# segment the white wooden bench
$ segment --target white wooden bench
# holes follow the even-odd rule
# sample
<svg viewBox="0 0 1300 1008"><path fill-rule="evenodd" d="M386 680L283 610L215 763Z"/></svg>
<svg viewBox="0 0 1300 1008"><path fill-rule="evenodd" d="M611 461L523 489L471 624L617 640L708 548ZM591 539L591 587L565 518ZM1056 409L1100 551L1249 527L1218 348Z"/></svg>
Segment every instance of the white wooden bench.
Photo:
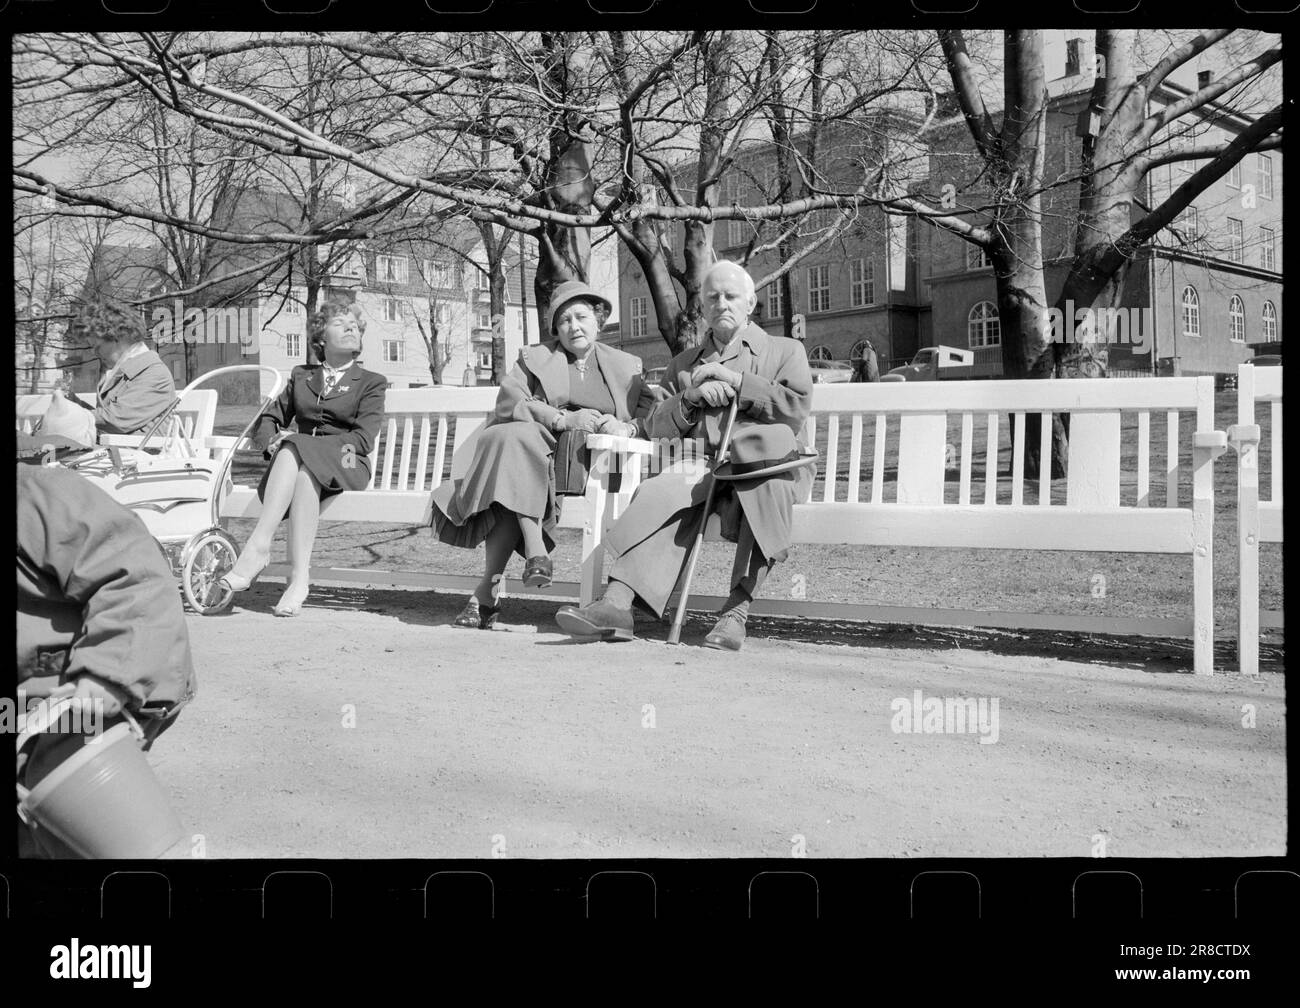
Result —
<svg viewBox="0 0 1300 1008"><path fill-rule="evenodd" d="M1227 431L1227 437L1237 456L1237 541L1239 553L1238 590L1238 651L1239 669L1242 674L1258 675L1260 620L1270 627L1283 628L1282 610L1261 612L1259 596L1259 548L1261 542L1283 543L1282 508L1282 367L1263 367L1241 364L1238 373L1237 398L1237 422ZM1261 457L1261 426L1257 423L1256 408L1258 403L1269 403L1271 427L1267 456L1271 471L1268 500L1260 500L1259 473Z"/></svg>
<svg viewBox="0 0 1300 1008"><path fill-rule="evenodd" d="M1225 433L1214 430L1212 377L1111 380L1011 381L817 385L806 433L821 451L821 489L794 510L796 543L1080 551L1186 555L1192 557L1193 611L1191 619L1111 617L840 604L802 600L758 599L752 611L961 626L1006 626L1192 637L1196 673L1213 671L1213 462L1226 446ZM463 475L478 431L495 403L495 388L389 390L370 489L335 495L322 506L322 519L417 524L427 519L428 492L441 481L451 451L450 478ZM580 601L592 600L602 579L604 531L626 505L641 476L641 465L656 451L650 442L594 437L591 481L584 497L562 497L560 526L584 529ZM1053 412L1071 414L1069 476L1055 487L1046 477L1025 485L1023 436L1016 438L1008 478L998 479L998 447L1007 423L1022 435L1027 412L1044 414L1043 445L1047 445ZM322 568L313 577L363 582L468 588L477 578ZM222 507L224 517L254 518L260 509L253 489L238 486ZM1122 479L1121 421L1126 414L1135 418L1134 479L1131 489ZM1152 417L1166 447L1162 457L1152 447ZM542 593L573 597L572 586L556 585ZM618 493L608 490L611 471L624 473ZM886 459L896 456L896 475L887 470ZM716 605L720 600L703 597L700 605ZM1190 466L1179 458L1187 446ZM977 444L976 424L985 429Z"/></svg>
<svg viewBox="0 0 1300 1008"><path fill-rule="evenodd" d="M182 433L194 447L196 457L210 458L212 450L206 443L213 436L219 393L214 389L193 389L184 395L170 422L170 428L161 432L162 437L172 437ZM18 433L30 433L48 409L52 396L48 393L16 396L16 428ZM101 434L97 440L98 445L122 448L139 448L142 435ZM77 397L92 407L96 402L96 393L76 393Z"/></svg>

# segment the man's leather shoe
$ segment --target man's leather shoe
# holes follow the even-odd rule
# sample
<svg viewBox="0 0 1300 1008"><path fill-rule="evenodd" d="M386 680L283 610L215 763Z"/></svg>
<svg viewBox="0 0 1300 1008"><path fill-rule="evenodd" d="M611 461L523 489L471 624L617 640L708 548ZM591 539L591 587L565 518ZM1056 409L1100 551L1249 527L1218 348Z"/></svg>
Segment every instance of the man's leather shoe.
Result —
<svg viewBox="0 0 1300 1008"><path fill-rule="evenodd" d="M577 636L595 636L605 640L626 641L634 639L634 624L630 610L620 609L602 599L583 607L567 606L561 607L556 614L556 622L565 633Z"/></svg>
<svg viewBox="0 0 1300 1008"><path fill-rule="evenodd" d="M730 611L721 615L711 632L705 637L703 642L705 647L735 651L741 650L746 636L746 621L737 613Z"/></svg>

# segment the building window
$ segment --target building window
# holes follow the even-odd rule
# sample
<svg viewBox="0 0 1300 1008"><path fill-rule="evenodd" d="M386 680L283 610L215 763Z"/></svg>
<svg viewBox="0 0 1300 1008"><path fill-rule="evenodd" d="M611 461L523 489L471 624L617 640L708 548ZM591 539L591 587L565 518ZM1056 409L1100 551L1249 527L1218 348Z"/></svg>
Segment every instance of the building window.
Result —
<svg viewBox="0 0 1300 1008"><path fill-rule="evenodd" d="M809 349L808 354L809 361L829 361L833 359L829 348L824 345L817 345Z"/></svg>
<svg viewBox="0 0 1300 1008"><path fill-rule="evenodd" d="M991 266L991 261L987 249L981 245L966 243L966 270L975 270Z"/></svg>
<svg viewBox="0 0 1300 1008"><path fill-rule="evenodd" d="M477 291L490 292L490 278L486 270L482 269L476 270L475 288Z"/></svg>
<svg viewBox="0 0 1300 1008"><path fill-rule="evenodd" d="M284 348L286 356L293 359L299 359L303 357L302 334L298 333L286 333L284 337Z"/></svg>
<svg viewBox="0 0 1300 1008"><path fill-rule="evenodd" d="M1201 244L1197 206L1189 205L1181 212L1175 220L1176 225L1181 232L1181 240L1186 248L1194 250L1199 248Z"/></svg>
<svg viewBox="0 0 1300 1008"><path fill-rule="evenodd" d="M1272 199L1274 188L1272 162L1271 156L1263 154L1257 154L1258 161L1257 163L1259 178L1260 197Z"/></svg>
<svg viewBox="0 0 1300 1008"><path fill-rule="evenodd" d="M1081 71L1081 51L1083 40L1076 38L1067 40L1065 76L1069 77L1079 75Z"/></svg>
<svg viewBox="0 0 1300 1008"><path fill-rule="evenodd" d="M447 260L439 258L425 260L425 274L430 287L445 289L451 287L451 268Z"/></svg>
<svg viewBox="0 0 1300 1008"><path fill-rule="evenodd" d="M1237 161L1230 169L1226 179L1226 183L1228 187L1239 189L1241 188L1242 180L1241 164Z"/></svg>
<svg viewBox="0 0 1300 1008"><path fill-rule="evenodd" d="M436 323L440 330L450 325L450 306L445 303L437 305L435 312Z"/></svg>
<svg viewBox="0 0 1300 1008"><path fill-rule="evenodd" d="M1264 342L1278 342L1278 333L1276 309L1272 301L1265 301L1262 310L1262 335Z"/></svg>
<svg viewBox="0 0 1300 1008"><path fill-rule="evenodd" d="M476 359L477 367L481 369L490 369L492 366L492 353L490 348L479 348L476 353Z"/></svg>
<svg viewBox="0 0 1300 1008"><path fill-rule="evenodd" d="M829 265L825 264L817 266L809 267L807 271L808 281L808 309L809 313L828 311L830 307L830 292Z"/></svg>
<svg viewBox="0 0 1300 1008"><path fill-rule="evenodd" d="M1183 335L1187 337L1200 337L1199 297L1194 287L1187 285L1184 289L1182 299L1182 311Z"/></svg>
<svg viewBox="0 0 1300 1008"><path fill-rule="evenodd" d="M398 300L393 298L384 298L382 301L382 317L385 322L397 322L401 320L400 304Z"/></svg>
<svg viewBox="0 0 1300 1008"><path fill-rule="evenodd" d="M781 316L781 288L780 281L775 281L765 287L766 293L766 316L770 319L775 319Z"/></svg>
<svg viewBox="0 0 1300 1008"><path fill-rule="evenodd" d="M1237 263L1244 263L1244 252L1243 221L1233 218L1227 218L1227 235L1228 243L1227 256L1230 261Z"/></svg>
<svg viewBox="0 0 1300 1008"><path fill-rule="evenodd" d="M405 359L405 341L401 340L391 340L387 339L383 341L383 361L386 363L402 363Z"/></svg>
<svg viewBox="0 0 1300 1008"><path fill-rule="evenodd" d="M284 302L282 310L284 314L292 316L301 316L304 312L304 305L306 298L306 291L300 288L292 288L288 293Z"/></svg>
<svg viewBox="0 0 1300 1008"><path fill-rule="evenodd" d="M1276 256L1275 233L1272 228L1260 227L1260 244L1261 266L1268 270L1275 270Z"/></svg>
<svg viewBox="0 0 1300 1008"><path fill-rule="evenodd" d="M996 305L988 301L976 303L968 315L968 344L970 348L1000 347L1000 320Z"/></svg>
<svg viewBox="0 0 1300 1008"><path fill-rule="evenodd" d="M1245 319L1244 304L1239 296L1234 295L1230 300L1229 307L1229 337L1232 342L1245 343Z"/></svg>
<svg viewBox="0 0 1300 1008"><path fill-rule="evenodd" d="M477 312L477 327L480 329L491 329L491 317L490 310L481 310Z"/></svg>
<svg viewBox="0 0 1300 1008"><path fill-rule="evenodd" d="M378 255L376 259L376 278L378 282L406 283L407 279L407 260L406 256Z"/></svg>
<svg viewBox="0 0 1300 1008"><path fill-rule="evenodd" d="M631 338L645 337L648 333L648 297L632 297L629 304L630 334Z"/></svg>
<svg viewBox="0 0 1300 1008"><path fill-rule="evenodd" d="M857 307L875 304L874 277L874 265L870 260L857 259L852 261L850 265L851 293L851 306Z"/></svg>

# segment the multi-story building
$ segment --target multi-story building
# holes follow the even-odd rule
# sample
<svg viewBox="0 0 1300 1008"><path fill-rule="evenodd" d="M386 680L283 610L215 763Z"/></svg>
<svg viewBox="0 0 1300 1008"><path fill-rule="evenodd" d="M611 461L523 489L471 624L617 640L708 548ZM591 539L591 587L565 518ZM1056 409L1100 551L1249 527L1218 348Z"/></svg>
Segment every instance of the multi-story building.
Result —
<svg viewBox="0 0 1300 1008"><path fill-rule="evenodd" d="M1228 374L1256 351L1251 344L1273 344L1281 339L1281 153L1253 154L1195 199L1175 224L1137 251L1126 277L1122 304L1129 341L1109 343L1109 367L1116 373L1177 374ZM1042 217L1044 273L1048 306L1057 301L1073 258L1078 199L1078 122L1089 101L1096 66L1083 38L1066 40L1065 73L1050 82ZM972 349L974 356L971 378L1001 375L1001 338L992 268L977 249L948 232L933 231L930 261L924 267L932 342ZM1171 125L1177 137L1157 136L1156 144L1207 146L1229 142L1250 125L1250 117L1213 103ZM958 187L972 178L973 147L964 121L932 135L930 186L950 180ZM1140 198L1147 208L1156 206L1206 162L1187 161L1159 167L1149 174ZM1190 65L1176 71L1152 97L1152 110L1187 97L1214 72ZM977 189L963 199L978 204Z"/></svg>
<svg viewBox="0 0 1300 1008"><path fill-rule="evenodd" d="M1123 302L1129 342L1110 345L1109 364L1114 373L1199 374L1228 373L1255 352L1278 352L1281 338L1281 153L1250 154L1234 171L1196 198L1174 227L1137 252L1126 279ZM919 347L943 344L973 351L968 377L998 377L1004 372L994 269L984 252L949 232L909 217L891 216L868 209L842 235L801 259L790 274L793 301L810 358L853 360L870 339L883 369L907 361ZM981 167L966 125L951 98L921 142L913 139L916 121L900 115L846 131L830 130L820 146L819 166L830 191L861 177L861 161L879 158L885 142L910 143L900 184L934 198L951 184L959 206L978 206ZM1078 201L1078 121L1089 100L1095 66L1085 38L1064 38L1048 51L1061 73L1050 82L1042 207L1044 273L1048 306L1055 304L1073 258ZM622 346L655 368L669 359L645 278L635 259L620 248ZM775 147L770 143L752 145L722 182L719 204L757 205L775 201ZM1250 125L1250 117L1214 103L1174 123L1176 146L1228 142ZM739 259L757 234L760 245L776 233L772 221L758 228L746 221L721 221L715 226L714 245L718 257ZM1158 204L1204 162L1182 162L1152 171L1140 199L1149 207ZM1214 72L1191 64L1174 72L1152 99L1153 107L1184 99ZM786 319L777 283L759 289L755 320L774 333L784 331ZM817 211L800 223L796 243L811 241L838 216L838 211ZM777 260L773 251L748 259L749 272L760 282ZM668 253L680 255L682 227L662 228ZM693 180L693 164L678 168L684 183Z"/></svg>
<svg viewBox="0 0 1300 1008"><path fill-rule="evenodd" d="M861 355L864 342L871 341L881 362L908 360L921 343L924 308L918 267L924 235L914 220L869 208L845 215L836 209L814 211L798 221L724 220L715 224L713 242L717 257L742 261L759 286L754 320L771 331L783 332L787 326L780 279L768 279L783 265L777 236L793 226L786 252L817 246L789 269L792 329L801 334L812 359L849 359ZM819 186L830 192L855 191L863 182L864 164L874 163L888 150L894 165L893 183L902 191L920 187L925 166L924 150L913 141L919 121L900 112L879 112L852 124L829 124L818 138ZM623 248L619 248L621 347L642 357L649 369L667 363L669 352L655 319L648 285L637 261ZM760 205L777 201L780 186L776 147L770 143L752 144L721 179L718 205ZM667 255L680 256L685 228L677 223L660 228ZM683 190L693 189L696 166L688 163L677 168ZM787 201L803 197L799 178L791 166ZM837 223L843 227L824 244L816 245ZM802 148L808 137L796 136L793 143Z"/></svg>
<svg viewBox="0 0 1300 1008"><path fill-rule="evenodd" d="M362 360L369 369L384 374L395 388L424 387L438 379L445 385L482 384L491 382L493 324L486 254L476 225L455 219L425 226L416 221L390 236L333 247L317 246L307 253L316 257L317 305L332 297L358 304L367 323ZM171 367L178 387L215 368L237 363L263 363L284 372L308 360L306 261L302 256L258 274L255 284L232 274L282 251L278 246L244 245L232 251L227 243L219 243L201 295L155 301L143 310L158 355ZM103 246L91 266L84 295L136 300L178 287L160 248ZM513 241L503 256L507 298L502 325L507 363L512 362L525 342L539 342L533 297L535 260ZM219 228L234 231L281 230L304 215L296 198L286 193L251 187L218 208L213 218ZM91 353L73 348L61 364L77 374L77 389L93 389L98 369ZM224 399L256 398L252 378L224 383Z"/></svg>

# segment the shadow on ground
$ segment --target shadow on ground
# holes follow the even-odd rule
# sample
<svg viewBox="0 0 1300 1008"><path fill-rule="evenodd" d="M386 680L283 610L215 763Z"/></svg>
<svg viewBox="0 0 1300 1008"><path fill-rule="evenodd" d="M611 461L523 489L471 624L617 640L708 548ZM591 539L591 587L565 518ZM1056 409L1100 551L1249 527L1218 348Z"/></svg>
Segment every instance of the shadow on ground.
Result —
<svg viewBox="0 0 1300 1008"><path fill-rule="evenodd" d="M749 639L791 643L898 650L983 652L996 655L1039 657L1158 673L1191 673L1194 662L1191 640L1053 631L939 627L908 624L882 624L828 619L751 616L748 627ZM346 586L314 586L303 612L324 610L341 615L359 611L389 615L414 626L448 626L464 606L465 594ZM558 633L553 616L560 603L554 600L514 597L505 599L495 632L529 632ZM266 582L239 596L235 611L270 613L282 590L278 582ZM1279 635L1260 641L1260 671L1265 674L1284 673L1285 647ZM692 612L685 622L681 641L687 646L697 646L713 624L712 615ZM1235 640L1221 635L1215 647L1215 668L1222 673L1234 673L1237 661ZM667 641L670 620L658 621L637 613L636 634L645 640ZM571 646L595 641L540 639L537 646Z"/></svg>

